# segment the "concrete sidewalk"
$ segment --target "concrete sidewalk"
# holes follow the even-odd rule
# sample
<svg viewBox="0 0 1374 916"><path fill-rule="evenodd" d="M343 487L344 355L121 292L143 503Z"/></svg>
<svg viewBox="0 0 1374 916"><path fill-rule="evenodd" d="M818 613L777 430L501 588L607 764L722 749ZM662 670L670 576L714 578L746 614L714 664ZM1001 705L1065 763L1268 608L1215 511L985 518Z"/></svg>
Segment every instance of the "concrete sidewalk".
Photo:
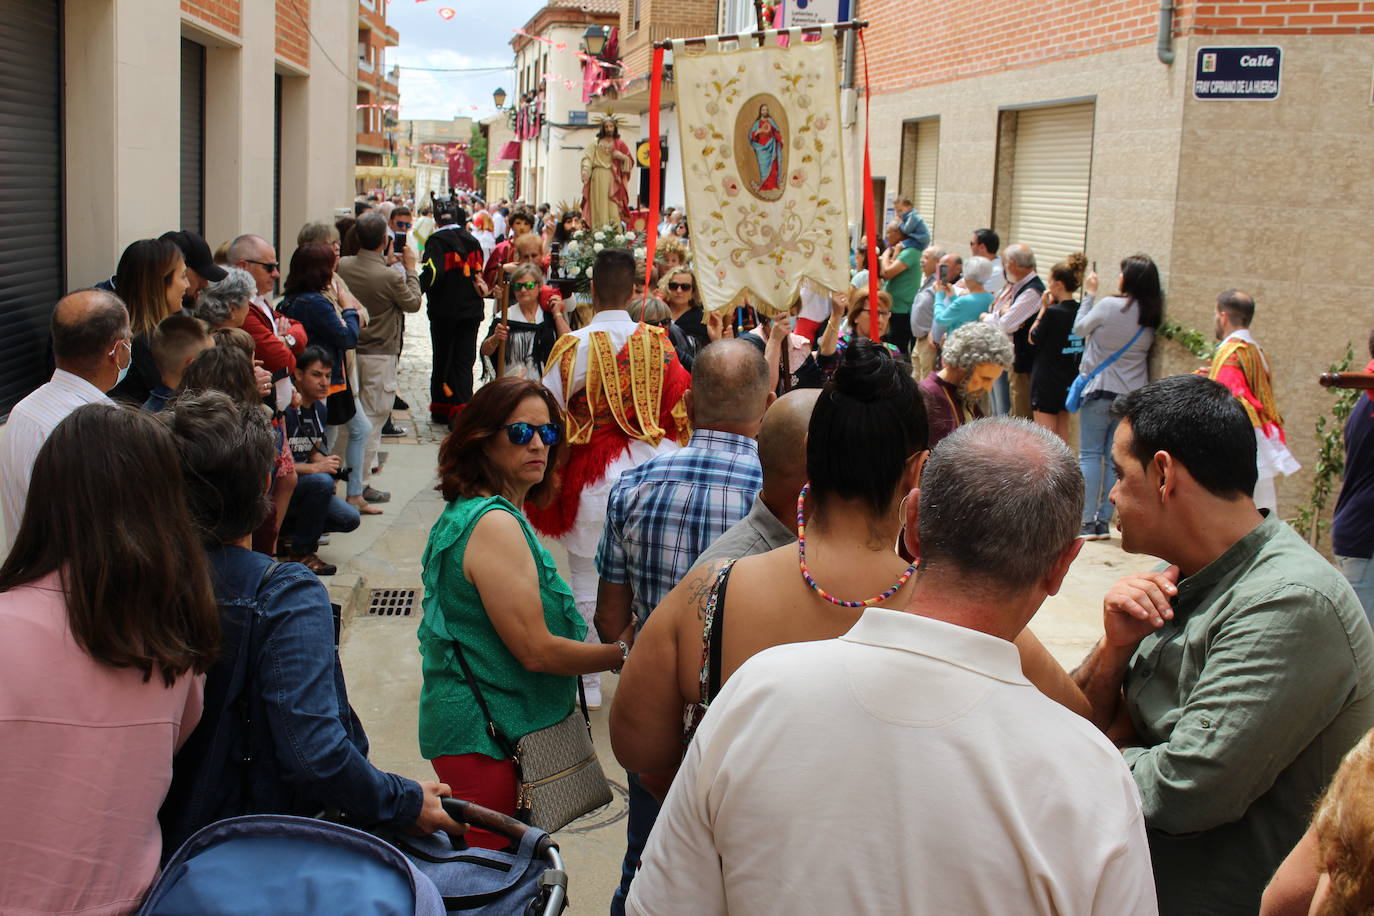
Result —
<svg viewBox="0 0 1374 916"><path fill-rule="evenodd" d="M372 485L393 494L380 516L365 516L356 532L334 535L331 544L319 550L323 558L340 566L340 573L329 582L334 599L344 606L346 617L341 653L351 701L368 730L373 763L384 769L417 779L434 779L433 770L418 750L417 711L421 677L416 630L421 614L420 562L429 529L444 507L441 495L434 490L438 445L447 430L427 422L428 341L423 317L410 318L401 376L401 396L413 406L409 416L398 413L394 421L411 433L407 438L382 440L387 463ZM570 877L570 895L575 913L605 912L618 881L624 847L625 775L611 753L606 720L618 678L604 674L604 707L591 713L597 750L616 797L608 809L589 816L557 834ZM1127 572L1151 567L1149 559L1126 556L1116 540L1086 543L1060 594L1047 602L1031 627L1067 669L1077 665L1101 633L1101 598L1108 586ZM397 613L368 614L372 597L385 604ZM553 551L562 568L566 562L560 551Z"/></svg>

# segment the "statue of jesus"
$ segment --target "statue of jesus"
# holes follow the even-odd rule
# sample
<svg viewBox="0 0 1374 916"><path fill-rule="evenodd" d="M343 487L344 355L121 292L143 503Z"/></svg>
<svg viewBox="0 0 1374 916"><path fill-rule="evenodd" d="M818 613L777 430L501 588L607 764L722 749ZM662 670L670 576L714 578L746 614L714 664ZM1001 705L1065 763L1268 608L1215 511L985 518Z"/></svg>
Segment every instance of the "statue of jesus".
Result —
<svg viewBox="0 0 1374 916"><path fill-rule="evenodd" d="M589 228L596 229L609 225L619 229L629 218L628 182L634 161L626 144L620 139L618 125L614 119L608 117L601 123L595 143L587 147L581 162L582 193L582 215Z"/></svg>

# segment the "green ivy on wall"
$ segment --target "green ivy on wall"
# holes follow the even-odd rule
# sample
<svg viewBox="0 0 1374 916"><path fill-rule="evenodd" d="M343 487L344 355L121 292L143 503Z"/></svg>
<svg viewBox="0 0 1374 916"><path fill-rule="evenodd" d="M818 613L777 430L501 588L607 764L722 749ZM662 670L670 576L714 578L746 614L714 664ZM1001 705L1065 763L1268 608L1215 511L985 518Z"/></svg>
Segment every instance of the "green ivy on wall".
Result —
<svg viewBox="0 0 1374 916"><path fill-rule="evenodd" d="M1318 454L1308 503L1300 509L1293 526L1298 533L1314 546L1318 545L1322 532L1330 525L1323 517L1332 493L1340 484L1344 468L1344 450L1343 433L1345 424L1362 392L1357 389L1329 389L1336 395L1329 415L1319 416L1315 425L1315 438L1318 444ZM1331 372L1347 372L1354 360L1353 347L1348 343L1345 355L1341 362L1330 367Z"/></svg>
<svg viewBox="0 0 1374 916"><path fill-rule="evenodd" d="M1210 363L1218 344L1210 337L1195 329L1172 322L1166 322L1160 325L1156 333L1157 337L1171 340L1181 345L1192 354L1200 359Z"/></svg>

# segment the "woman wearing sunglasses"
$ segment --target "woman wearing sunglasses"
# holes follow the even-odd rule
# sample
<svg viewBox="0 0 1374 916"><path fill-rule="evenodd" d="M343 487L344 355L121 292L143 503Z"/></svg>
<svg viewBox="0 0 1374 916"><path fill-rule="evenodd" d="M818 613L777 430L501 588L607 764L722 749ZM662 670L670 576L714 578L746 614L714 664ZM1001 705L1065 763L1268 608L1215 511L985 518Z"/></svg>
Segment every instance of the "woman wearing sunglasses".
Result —
<svg viewBox="0 0 1374 916"><path fill-rule="evenodd" d="M509 284L515 299L508 308L506 325L502 326L499 312L495 315L480 349L483 360L483 379L494 378L495 353L503 344L506 349L504 375L537 381L542 377L544 365L557 338L571 331L564 317L564 306L561 297L550 296L546 310L539 303L543 274L537 263L522 263L515 268Z"/></svg>
<svg viewBox="0 0 1374 916"><path fill-rule="evenodd" d="M538 382L504 377L481 388L471 399L440 449L439 488L448 504L431 531L423 557L424 615L418 630L424 680L419 707L420 751L457 796L513 816L517 800L517 770L492 737L456 654L460 649L498 730L511 741L567 718L577 700L577 675L619 669L629 652L625 641L607 645L585 643L586 626L548 551L539 543L521 508L527 501L535 504L552 495L553 475L562 447L561 411L551 393ZM500 849L509 840L471 828L466 837L473 845Z"/></svg>
<svg viewBox="0 0 1374 916"><path fill-rule="evenodd" d="M674 323L687 337L692 347L692 355L708 344L710 339L705 323L704 310L697 289L693 272L685 266L671 269L664 274L659 286L661 296L668 305Z"/></svg>

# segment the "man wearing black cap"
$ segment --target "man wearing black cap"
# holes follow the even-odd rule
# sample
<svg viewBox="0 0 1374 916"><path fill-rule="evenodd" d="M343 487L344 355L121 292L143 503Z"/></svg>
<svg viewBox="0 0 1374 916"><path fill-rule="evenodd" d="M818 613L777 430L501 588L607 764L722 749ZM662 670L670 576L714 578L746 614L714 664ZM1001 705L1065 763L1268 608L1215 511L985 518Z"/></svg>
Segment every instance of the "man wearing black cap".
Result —
<svg viewBox="0 0 1374 916"><path fill-rule="evenodd" d="M183 306L188 312L192 309L201 291L211 283L223 280L227 275L223 267L214 263L211 251L206 241L197 233L187 230L165 232L160 238L172 241L182 253L186 264L189 285L183 297Z"/></svg>
<svg viewBox="0 0 1374 916"><path fill-rule="evenodd" d="M420 278L421 291L427 295L433 354L430 407L431 421L447 426L472 395L474 366L477 356L477 337L485 311L483 299L488 292L482 277L483 262L481 244L466 229L467 213L455 202L439 199L435 203L436 230L427 241Z"/></svg>
<svg viewBox="0 0 1374 916"><path fill-rule="evenodd" d="M201 291L211 283L223 280L227 275L223 267L214 263L211 251L205 240L197 233L187 230L165 232L160 238L172 241L182 254L187 268L188 288L182 299L183 308L190 313ZM112 274L108 279L95 284L94 288L116 292L115 278Z"/></svg>

